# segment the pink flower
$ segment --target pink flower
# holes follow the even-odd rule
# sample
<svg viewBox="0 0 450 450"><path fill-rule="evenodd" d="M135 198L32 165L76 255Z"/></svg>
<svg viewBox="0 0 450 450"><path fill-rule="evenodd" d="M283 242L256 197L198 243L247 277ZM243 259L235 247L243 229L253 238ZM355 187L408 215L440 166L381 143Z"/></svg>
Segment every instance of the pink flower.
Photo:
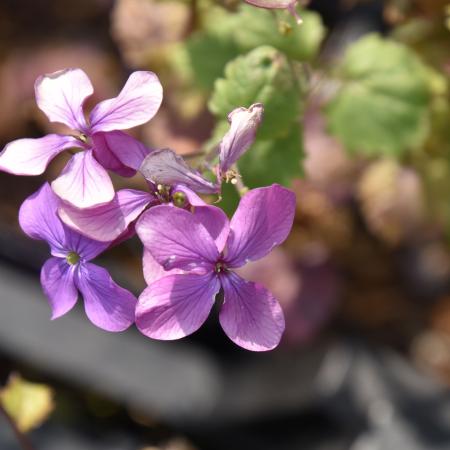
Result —
<svg viewBox="0 0 450 450"><path fill-rule="evenodd" d="M74 130L75 136L54 134L35 139L19 139L8 144L0 154L0 170L19 175L38 175L43 173L51 160L62 151L70 148L77 147L85 150L74 155L67 164L60 175L52 184L53 191L62 199L80 208L85 208L110 202L114 196L114 189L106 169L111 170L123 176L133 176L150 150L130 136L118 130L128 129L147 122L156 114L162 101L162 87L156 75L151 72L138 71L131 74L122 90L116 98L105 100L96 105L86 121L83 109L83 103L93 92L92 84L86 74L80 69L67 69L37 78L35 85L36 100L39 108L45 113L51 122L60 122Z"/></svg>
<svg viewBox="0 0 450 450"><path fill-rule="evenodd" d="M233 270L251 261L260 259L285 240L292 226L295 210L295 197L293 192L278 185L252 190L243 197L231 222L220 209L213 206L196 209L194 213L167 205L153 207L142 215L136 225L136 230L145 247L144 272L149 286L140 296L136 313L136 324L139 330L148 337L165 340L179 339L196 331L206 319L221 288L224 292L224 301L220 313L220 322L225 332L232 341L244 348L255 351L271 350L278 345L285 327L283 312L278 302L269 291L257 284L243 280Z"/></svg>
<svg viewBox="0 0 450 450"><path fill-rule="evenodd" d="M303 21L296 9L296 6L299 0L243 0L247 3L260 8L269 9L285 9L289 11L293 15L299 25L303 22Z"/></svg>
<svg viewBox="0 0 450 450"><path fill-rule="evenodd" d="M136 299L132 294L115 283L106 270L89 262L110 246L110 242L98 242L87 238L71 230L62 224L57 215L57 209L60 201L47 183L42 186L40 190L28 198L21 207L19 215L20 226L25 233L33 239L46 241L50 246L52 257L46 261L41 271L41 284L44 292L48 298L52 311L52 320L62 316L72 309L78 298L78 290L83 295L86 314L93 324L108 331L123 331L133 323L136 303Z"/></svg>

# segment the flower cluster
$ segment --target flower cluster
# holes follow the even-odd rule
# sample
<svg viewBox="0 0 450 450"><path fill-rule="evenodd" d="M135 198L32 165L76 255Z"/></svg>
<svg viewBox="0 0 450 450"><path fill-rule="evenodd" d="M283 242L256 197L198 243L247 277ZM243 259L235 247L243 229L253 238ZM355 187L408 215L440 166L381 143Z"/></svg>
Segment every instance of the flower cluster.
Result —
<svg viewBox="0 0 450 450"><path fill-rule="evenodd" d="M150 149L122 131L145 123L157 113L162 101L162 86L153 72L133 72L117 97L100 102L90 113L88 120L83 111L83 103L94 91L89 79L81 69L69 69L40 77L35 84L37 104L51 121L66 124L72 131L71 135L52 134L36 139L19 139L8 144L0 154L0 170L19 175L37 175L44 172L51 159L64 150L70 150L73 155L60 175L50 184L46 183L22 204L19 215L20 228L31 238L47 241L52 257L42 266L41 283L50 304L53 319L59 317L73 308L81 292L88 318L97 326L108 331L123 331L135 322L139 330L148 337L167 340L180 338L195 332L206 319L217 297L222 300L219 318L223 329L230 339L240 346L253 351L269 350L277 346L284 330L284 316L279 304L270 292L255 283L243 280L234 270L267 254L286 239L292 226L295 209L295 196L290 190L277 185L250 190L243 196L231 221L218 207L207 203L200 195L220 197L222 183L239 177L234 164L252 144L263 115L263 106L259 104L233 110L229 116L230 127L218 146L217 156L205 163L202 172L191 167L171 149ZM102 252L137 233L144 246L143 269L148 286L138 298L114 282L106 270L89 262ZM126 178L140 172L147 182L148 191L126 189L115 192L108 170Z"/></svg>

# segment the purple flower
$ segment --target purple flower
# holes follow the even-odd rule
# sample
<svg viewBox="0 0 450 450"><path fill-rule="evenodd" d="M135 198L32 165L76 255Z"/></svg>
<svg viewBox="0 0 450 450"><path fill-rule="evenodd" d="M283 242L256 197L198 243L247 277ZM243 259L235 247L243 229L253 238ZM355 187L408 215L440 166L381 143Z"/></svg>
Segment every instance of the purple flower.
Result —
<svg viewBox="0 0 450 450"><path fill-rule="evenodd" d="M93 239L103 241L111 241L117 238L129 228L148 207L168 203L188 209L192 206L201 207L207 204L195 193L214 195L220 192L222 178L227 178L231 167L250 146L254 141L257 129L262 119L263 109L262 104L255 104L247 108L238 108L229 113L230 129L225 135L219 145L219 163L215 171L217 175L217 182L213 183L205 178L197 171L188 166L182 157L169 149L155 150L144 158L139 170L148 182L149 192L128 189L119 191L111 202L104 205L81 209L66 203L61 205L59 214L64 223L73 229Z"/></svg>
<svg viewBox="0 0 450 450"><path fill-rule="evenodd" d="M93 87L87 75L80 69L68 69L37 78L35 85L36 100L39 108L45 113L51 122L61 122L76 132L74 136L52 134L36 139L19 139L8 144L0 154L0 170L19 175L38 175L44 172L50 161L63 150L75 147L85 150L74 155L67 164L60 175L52 184L53 191L62 199L80 208L90 207L111 201L114 196L114 189L106 169L114 171L123 176L133 176L149 151L145 146L130 136L118 130L128 129L147 122L155 115L162 101L162 87L155 73L140 71L132 73L118 96L98 103L91 112L87 122L83 110L83 102L93 94Z"/></svg>
<svg viewBox="0 0 450 450"><path fill-rule="evenodd" d="M293 15L299 25L303 22L303 21L296 9L296 6L299 0L243 0L247 3L260 8L269 9L285 9L289 11Z"/></svg>
<svg viewBox="0 0 450 450"><path fill-rule="evenodd" d="M229 338L239 345L249 350L260 351L270 350L278 345L285 325L282 309L271 293L258 284L243 280L233 270L251 261L260 259L286 239L292 226L295 210L295 196L292 192L278 185L268 187L252 190L243 197L235 214L230 222L219 208L208 206L191 213L185 210L164 205L154 207L141 216L136 225L136 230L146 249L144 265L146 280L152 282L140 296L136 312L136 323L140 331L148 337L166 340L177 339L195 332L206 319L214 303L215 298L221 288L224 292L224 299L219 318L222 327ZM166 271L175 271L163 277L159 265Z"/></svg>
<svg viewBox="0 0 450 450"><path fill-rule="evenodd" d="M132 294L115 283L105 269L89 262L109 247L110 242L98 242L87 238L65 227L56 215L59 201L47 182L34 194L27 199L20 208L19 217L20 226L27 235L34 239L47 241L51 250L52 257L46 261L41 271L41 284L44 292L48 298L52 313L52 319L58 318L72 309L76 302L80 291L84 299L85 310L88 317L96 326L108 331L123 331L133 323L136 303L136 299Z"/></svg>

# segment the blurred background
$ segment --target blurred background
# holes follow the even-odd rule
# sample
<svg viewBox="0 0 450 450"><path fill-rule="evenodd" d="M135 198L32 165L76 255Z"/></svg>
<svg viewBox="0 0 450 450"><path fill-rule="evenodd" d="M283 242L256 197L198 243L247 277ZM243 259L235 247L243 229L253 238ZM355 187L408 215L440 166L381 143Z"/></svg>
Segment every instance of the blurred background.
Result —
<svg viewBox="0 0 450 450"><path fill-rule="evenodd" d="M17 213L22 201L63 168L68 156L60 155L42 177L16 177L0 172L0 402L11 390L19 394L21 413L29 415L29 439L37 450L450 450L450 107L448 85L450 74L450 9L447 0L312 0L299 11L305 22L299 28L287 12L257 9L238 0L1 0L0 11L0 144L22 137L38 137L58 130L35 106L33 83L39 75L70 67L80 67L89 75L96 90L86 108L117 94L132 70L152 70L159 75L165 91L163 106L153 121L131 132L152 148L169 147L186 156L213 148L223 134L226 113L235 107L263 100L267 118L255 144L239 167L250 188L278 181L296 190L298 207L294 229L285 244L260 261L241 269L246 278L263 283L283 304L287 327L282 343L274 352L256 354L240 349L224 336L214 312L200 331L179 342L158 342L147 339L133 328L122 334L106 334L87 321L81 302L68 315L54 322L39 283L39 269L49 255L45 244L27 239L18 226ZM114 279L137 294L145 287L141 266L142 248L135 237L101 256L100 264L108 267ZM0 450L21 449L6 419L0 416ZM227 186L221 206L232 213L238 199L233 187ZM146 188L142 178L114 179L117 187ZM243 86L243 98L237 98L235 86Z"/></svg>

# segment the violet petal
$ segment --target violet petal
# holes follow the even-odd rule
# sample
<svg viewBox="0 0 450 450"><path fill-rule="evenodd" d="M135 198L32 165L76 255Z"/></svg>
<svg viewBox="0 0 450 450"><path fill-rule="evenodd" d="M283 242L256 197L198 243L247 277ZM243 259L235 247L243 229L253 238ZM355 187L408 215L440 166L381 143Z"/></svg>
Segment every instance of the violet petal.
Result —
<svg viewBox="0 0 450 450"><path fill-rule="evenodd" d="M144 245L158 262L167 270L177 268L190 271L196 268L203 268L207 270L212 270L219 255L218 250L212 237L200 221L191 212L169 205L159 205L148 210L141 216L136 225L136 231Z"/></svg>
<svg viewBox="0 0 450 450"><path fill-rule="evenodd" d="M227 245L228 251L226 260L230 267L239 267L250 261L259 259L269 253L271 249L284 241L287 237L292 227L296 208L295 193L279 185L274 184L268 187L253 189L243 196L235 213L230 223L230 232Z"/></svg>
<svg viewBox="0 0 450 450"><path fill-rule="evenodd" d="M78 298L78 292L74 282L74 274L76 267L69 264L65 259L52 257L46 261L41 270L41 274L40 278L43 291L48 299L52 312L51 319L55 319L65 314L73 308Z"/></svg>
<svg viewBox="0 0 450 450"><path fill-rule="evenodd" d="M219 317L222 328L232 341L243 348L254 351L266 351L275 348L279 343L285 327L285 322L283 312L278 302L269 291L256 283L245 281L232 271L220 277L224 293L224 300Z"/></svg>
<svg viewBox="0 0 450 450"><path fill-rule="evenodd" d="M93 94L93 87L87 75L80 69L66 69L39 77L35 83L35 92L37 105L46 115L51 122L59 122L67 125L72 129L86 132L86 123L83 111L83 104L87 97Z"/></svg>
<svg viewBox="0 0 450 450"><path fill-rule="evenodd" d="M86 314L92 323L102 329L113 332L118 332L127 329L134 321L134 314L137 300L129 291L116 284L111 278L107 270L90 263L80 264L75 278L76 284L83 296Z"/></svg>
<svg viewBox="0 0 450 450"><path fill-rule="evenodd" d="M117 97L100 102L92 111L90 115L91 129L92 134L102 131L108 131L128 129L145 123L151 119L156 113L161 105L163 94L162 86L158 78L154 73L146 71L136 71L131 74L122 90Z"/></svg>
<svg viewBox="0 0 450 450"><path fill-rule="evenodd" d="M195 332L206 320L213 306L215 297L220 289L220 283L216 275L209 273L204 275L192 274L179 274L163 277L146 288L139 298L138 305L136 309L136 325L140 332L147 336L155 339L168 340L179 339Z"/></svg>
<svg viewBox="0 0 450 450"><path fill-rule="evenodd" d="M79 208L87 208L110 202L114 197L114 189L110 177L106 171L94 158L91 150L87 150L76 154L72 157L63 170L61 174L52 184L53 191L63 200Z"/></svg>
<svg viewBox="0 0 450 450"><path fill-rule="evenodd" d="M145 209L155 199L152 195L146 192L136 190L126 189L117 192L113 200L106 204L91 208L79 209L69 204L61 203L58 212L62 221L71 228L82 234L99 241L112 241L118 238L128 227Z"/></svg>
<svg viewBox="0 0 450 450"><path fill-rule="evenodd" d="M39 175L43 173L52 159L61 152L70 148L79 146L79 141L71 136L66 136L55 134L50 134L40 138L35 139L27 138L13 141L6 145L0 155L0 170L17 175Z"/></svg>
<svg viewBox="0 0 450 450"><path fill-rule="evenodd" d="M202 177L200 173L189 167L182 157L178 155L170 149L163 149L154 151L146 157L141 166L140 171L146 179L155 183L172 186L178 184L182 184L196 192L206 194L216 194L219 190L219 186Z"/></svg>

